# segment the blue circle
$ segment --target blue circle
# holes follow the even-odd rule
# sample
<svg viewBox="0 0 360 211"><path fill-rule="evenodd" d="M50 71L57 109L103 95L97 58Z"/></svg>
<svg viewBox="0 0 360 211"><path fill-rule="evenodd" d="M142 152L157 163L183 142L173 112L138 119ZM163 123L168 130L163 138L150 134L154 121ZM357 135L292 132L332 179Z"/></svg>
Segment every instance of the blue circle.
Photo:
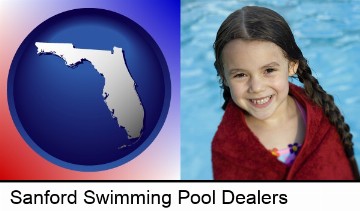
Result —
<svg viewBox="0 0 360 211"><path fill-rule="evenodd" d="M87 8L67 11L54 16L43 22L28 35L19 47L11 64L8 81L8 99L11 115L19 132L28 145L44 158L53 163L69 169L81 171L98 171L117 167L135 158L147 148L157 136L165 121L169 107L171 95L171 86L168 68L161 50L149 34L139 25L125 16L108 10ZM144 110L144 117L141 137L134 139L129 139L125 129L119 126L105 102L102 93L106 78L96 70L90 61L86 60L74 67L67 66L62 58L51 55L41 55L37 54L36 42L59 43L72 43L75 48L113 51L114 46L122 48L127 68L136 85L135 88Z"/></svg>

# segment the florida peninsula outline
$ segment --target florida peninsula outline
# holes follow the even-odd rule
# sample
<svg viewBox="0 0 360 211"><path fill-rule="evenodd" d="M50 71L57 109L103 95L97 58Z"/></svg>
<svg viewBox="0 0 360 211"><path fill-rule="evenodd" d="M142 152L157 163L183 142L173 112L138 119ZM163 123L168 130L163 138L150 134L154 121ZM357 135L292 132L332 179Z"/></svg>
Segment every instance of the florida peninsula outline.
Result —
<svg viewBox="0 0 360 211"><path fill-rule="evenodd" d="M75 67L80 64L85 60L91 63L96 71L105 78L105 83L102 94L105 102L113 118L117 120L118 126L124 128L128 135L128 139L139 138L141 135L143 127L144 113L144 109L137 92L135 88L136 84L130 74L125 62L123 51L123 49L115 46L113 47L113 51L105 50L86 49L74 48L73 43L56 43L36 42L37 52L38 55L55 55L63 59L68 67Z"/></svg>

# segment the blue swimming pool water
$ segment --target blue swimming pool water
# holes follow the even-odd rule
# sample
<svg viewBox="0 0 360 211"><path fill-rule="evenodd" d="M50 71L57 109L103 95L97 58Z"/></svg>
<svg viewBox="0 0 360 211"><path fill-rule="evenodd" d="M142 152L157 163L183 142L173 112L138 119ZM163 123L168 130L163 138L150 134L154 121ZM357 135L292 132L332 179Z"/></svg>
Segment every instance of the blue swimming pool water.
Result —
<svg viewBox="0 0 360 211"><path fill-rule="evenodd" d="M210 148L212 139L223 114L220 108L223 102L216 72L213 66L214 58L212 47L218 27L231 12L246 5L255 5L268 7L280 13L288 22L293 31L298 44L323 88L328 92L333 95L337 104L343 113L347 122L350 126L354 137L356 158L360 163L360 112L358 111L360 102L360 70L357 70L360 66L360 1L284 1L280 0L238 1L182 0L181 5L181 175L182 179L201 180L212 179L211 158Z"/></svg>

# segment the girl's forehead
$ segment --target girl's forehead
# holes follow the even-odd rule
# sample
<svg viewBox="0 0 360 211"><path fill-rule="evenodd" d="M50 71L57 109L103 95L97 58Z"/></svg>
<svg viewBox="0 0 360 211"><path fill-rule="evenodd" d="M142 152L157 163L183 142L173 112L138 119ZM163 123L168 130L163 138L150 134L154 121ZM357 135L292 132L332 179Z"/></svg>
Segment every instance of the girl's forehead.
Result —
<svg viewBox="0 0 360 211"><path fill-rule="evenodd" d="M282 49L275 44L271 42L267 41L250 41L239 39L235 39L226 44L223 50L222 56L223 64L226 69L239 68L247 69L248 68L261 67L266 64L274 62L281 64L287 64L288 61L285 56Z"/></svg>
<svg viewBox="0 0 360 211"><path fill-rule="evenodd" d="M241 54L249 56L267 54L272 54L270 55L276 54L283 55L282 50L282 49L275 44L269 41L253 40L250 41L241 39L234 39L226 44L223 50L223 54L224 54L228 53L229 55L234 54Z"/></svg>

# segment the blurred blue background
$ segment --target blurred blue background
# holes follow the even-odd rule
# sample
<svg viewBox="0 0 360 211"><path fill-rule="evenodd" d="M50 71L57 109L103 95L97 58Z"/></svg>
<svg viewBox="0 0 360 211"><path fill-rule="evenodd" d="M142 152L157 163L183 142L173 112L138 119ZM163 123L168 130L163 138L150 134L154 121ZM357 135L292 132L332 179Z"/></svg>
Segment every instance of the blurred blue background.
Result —
<svg viewBox="0 0 360 211"><path fill-rule="evenodd" d="M344 114L346 122L350 125L355 145L355 153L358 163L360 162L360 112L358 111L360 102L360 86L359 82L360 70L357 70L360 66L360 1L312 1L308 0L290 1L279 0L239 1L181 0L181 7L181 179L186 180L212 180L211 155L211 141L223 114L221 107L223 100L218 78L214 66L214 55L212 47L218 28L227 16L235 10L247 5L265 6L278 12L287 20L294 34L296 40L304 55L308 60L315 76L326 91L334 96L336 103ZM293 80L295 84L300 84L297 80Z"/></svg>

